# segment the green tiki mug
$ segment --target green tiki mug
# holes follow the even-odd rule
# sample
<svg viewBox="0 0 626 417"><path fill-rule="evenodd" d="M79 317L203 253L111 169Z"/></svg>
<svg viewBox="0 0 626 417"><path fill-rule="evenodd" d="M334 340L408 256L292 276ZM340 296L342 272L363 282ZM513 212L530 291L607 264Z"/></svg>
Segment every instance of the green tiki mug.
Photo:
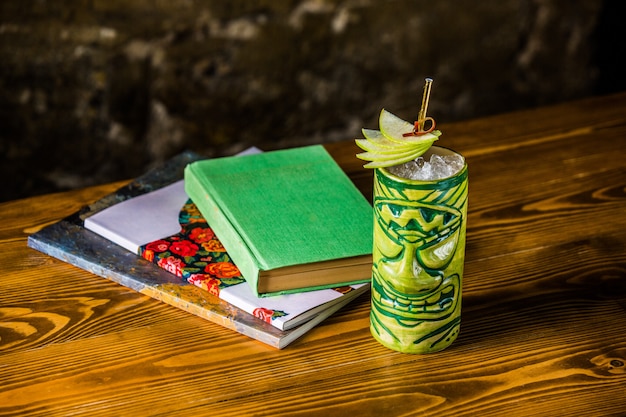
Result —
<svg viewBox="0 0 626 417"><path fill-rule="evenodd" d="M372 305L370 317L371 334L383 345L391 349L407 353L425 353L441 351L450 345L458 335L460 327L462 283L465 250L468 189L468 170L466 162L462 169L454 175L443 179L426 181L405 179L394 175L384 168L374 169L374 234L372 292ZM427 161L430 153L443 155L455 153L447 149L433 146L425 156Z"/></svg>

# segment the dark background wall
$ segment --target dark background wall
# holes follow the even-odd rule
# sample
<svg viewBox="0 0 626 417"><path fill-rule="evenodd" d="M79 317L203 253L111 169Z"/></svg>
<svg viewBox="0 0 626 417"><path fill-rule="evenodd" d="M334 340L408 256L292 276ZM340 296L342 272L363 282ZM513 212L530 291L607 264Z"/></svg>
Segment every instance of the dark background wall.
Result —
<svg viewBox="0 0 626 417"><path fill-rule="evenodd" d="M625 52L624 3L618 0L493 0L386 1L374 0L235 0L205 1L183 0L26 0L0 2L0 173L3 179L0 201L133 177L185 148L213 156L230 154L252 145L270 149L360 137L360 127L375 127L382 106L406 119L414 119L419 108L424 78L431 75L435 80L428 113L442 123L625 90L623 57Z"/></svg>

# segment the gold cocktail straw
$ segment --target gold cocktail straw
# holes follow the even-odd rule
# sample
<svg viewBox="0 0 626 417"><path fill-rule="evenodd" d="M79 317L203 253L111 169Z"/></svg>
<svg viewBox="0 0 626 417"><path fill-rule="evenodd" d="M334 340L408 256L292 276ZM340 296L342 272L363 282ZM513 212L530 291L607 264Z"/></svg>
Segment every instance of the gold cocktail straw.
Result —
<svg viewBox="0 0 626 417"><path fill-rule="evenodd" d="M424 88L423 95L420 112L419 112L417 121L418 123L419 131L424 131L424 125L430 94L432 84L433 80L432 78L426 78Z"/></svg>

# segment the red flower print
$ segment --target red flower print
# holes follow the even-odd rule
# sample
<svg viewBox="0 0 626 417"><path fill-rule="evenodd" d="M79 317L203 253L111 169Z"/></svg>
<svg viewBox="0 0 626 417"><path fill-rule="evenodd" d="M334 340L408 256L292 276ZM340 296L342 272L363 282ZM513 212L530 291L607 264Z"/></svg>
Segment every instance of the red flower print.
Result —
<svg viewBox="0 0 626 417"><path fill-rule="evenodd" d="M169 247L169 242L165 240L158 240L148 244L146 247L146 251L150 250L154 252L162 252L166 251Z"/></svg>
<svg viewBox="0 0 626 417"><path fill-rule="evenodd" d="M207 242L214 238L215 234L211 228L205 228L197 227L192 229L189 235L190 239L198 243L202 243Z"/></svg>
<svg viewBox="0 0 626 417"><path fill-rule="evenodd" d="M171 246L170 245L170 250L174 253L184 257L189 256L194 256L200 247L191 242L187 240L182 240L177 242L173 242Z"/></svg>
<svg viewBox="0 0 626 417"><path fill-rule="evenodd" d="M147 249L143 252L142 257L145 259L151 262L155 261L154 260L154 251L152 250Z"/></svg>
<svg viewBox="0 0 626 417"><path fill-rule="evenodd" d="M203 274L194 274L189 276L187 280L191 283L207 291L211 294L219 297L220 289L219 290L220 281L214 278L209 275Z"/></svg>
<svg viewBox="0 0 626 417"><path fill-rule="evenodd" d="M187 279L188 282L194 285L201 287L202 285L201 286L202 281L207 279L211 277L210 276L203 274L191 274Z"/></svg>
<svg viewBox="0 0 626 417"><path fill-rule="evenodd" d="M182 269L186 266L182 260L177 258L173 256L170 256L159 260L157 264L162 268L167 271L179 277L183 276L182 275Z"/></svg>
<svg viewBox="0 0 626 417"><path fill-rule="evenodd" d="M201 280L202 274L190 274L192 275L188 276L187 281L192 284L196 285L196 282L200 280Z"/></svg>
<svg viewBox="0 0 626 417"><path fill-rule="evenodd" d="M203 249L209 252L226 252L226 250L220 241L216 239L213 239L206 242L203 242L202 245Z"/></svg>
<svg viewBox="0 0 626 417"><path fill-rule="evenodd" d="M268 323L271 323L272 317L274 313L274 311L270 309L259 307L254 310L253 313L254 316Z"/></svg>
<svg viewBox="0 0 626 417"><path fill-rule="evenodd" d="M241 274L238 268L233 264L229 262L218 262L209 264L205 268L205 272L206 272L218 278L230 278L240 276Z"/></svg>
<svg viewBox="0 0 626 417"><path fill-rule="evenodd" d="M219 287L220 281L217 279L212 278L203 282L203 288L209 292L211 294L219 297L220 290Z"/></svg>

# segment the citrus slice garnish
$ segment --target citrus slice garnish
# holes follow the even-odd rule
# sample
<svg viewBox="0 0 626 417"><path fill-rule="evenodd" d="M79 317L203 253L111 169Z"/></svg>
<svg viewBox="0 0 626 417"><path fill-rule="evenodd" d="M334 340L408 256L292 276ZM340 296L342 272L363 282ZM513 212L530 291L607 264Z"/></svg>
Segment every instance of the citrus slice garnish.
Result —
<svg viewBox="0 0 626 417"><path fill-rule="evenodd" d="M414 125L383 109L379 118L380 130L368 129L361 129L365 139L355 139L357 146L367 152L355 155L360 159L370 161L363 167L372 168L388 167L401 164L415 159L425 153L440 136L441 132L437 130L430 132L422 132L418 135L414 135Z"/></svg>

